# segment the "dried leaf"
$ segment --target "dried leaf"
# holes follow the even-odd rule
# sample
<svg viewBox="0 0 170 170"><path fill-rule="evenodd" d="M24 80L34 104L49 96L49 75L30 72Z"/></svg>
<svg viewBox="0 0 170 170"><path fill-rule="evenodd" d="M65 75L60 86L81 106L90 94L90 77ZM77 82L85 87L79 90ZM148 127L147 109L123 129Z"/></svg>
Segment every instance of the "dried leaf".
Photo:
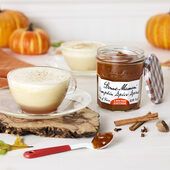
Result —
<svg viewBox="0 0 170 170"><path fill-rule="evenodd" d="M24 143L24 142L23 138L22 138L18 136L15 141L13 145L8 144L1 140L0 141L0 155L4 155L5 154L9 151L21 149L32 147L27 145Z"/></svg>
<svg viewBox="0 0 170 170"><path fill-rule="evenodd" d="M9 151L5 149L0 149L0 155L4 155Z"/></svg>
<svg viewBox="0 0 170 170"><path fill-rule="evenodd" d="M11 145L11 150L21 149L24 148L28 148L29 146L25 144L23 138L22 138L18 136L15 141L13 145Z"/></svg>
<svg viewBox="0 0 170 170"><path fill-rule="evenodd" d="M1 140L0 141L0 155L3 155L7 153L11 148L12 147L8 144L7 144Z"/></svg>

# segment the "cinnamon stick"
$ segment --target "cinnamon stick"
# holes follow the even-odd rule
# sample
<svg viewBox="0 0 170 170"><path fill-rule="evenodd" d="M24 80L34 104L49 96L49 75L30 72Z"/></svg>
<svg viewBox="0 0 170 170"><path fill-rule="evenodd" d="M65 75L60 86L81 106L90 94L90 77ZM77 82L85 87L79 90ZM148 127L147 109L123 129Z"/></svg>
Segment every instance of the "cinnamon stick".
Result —
<svg viewBox="0 0 170 170"><path fill-rule="evenodd" d="M142 121L144 122L137 122L130 126L129 129L129 130L134 131L144 124L146 121ZM145 115L147 115L151 114L151 112L149 112Z"/></svg>
<svg viewBox="0 0 170 170"><path fill-rule="evenodd" d="M151 114L138 117L131 118L127 119L125 119L114 121L114 123L116 126L120 126L134 123L146 121L154 120L158 119L158 113L153 113Z"/></svg>
<svg viewBox="0 0 170 170"><path fill-rule="evenodd" d="M139 122L135 123L131 126L130 125L129 130L134 131L144 124L145 122L144 120L143 122Z"/></svg>

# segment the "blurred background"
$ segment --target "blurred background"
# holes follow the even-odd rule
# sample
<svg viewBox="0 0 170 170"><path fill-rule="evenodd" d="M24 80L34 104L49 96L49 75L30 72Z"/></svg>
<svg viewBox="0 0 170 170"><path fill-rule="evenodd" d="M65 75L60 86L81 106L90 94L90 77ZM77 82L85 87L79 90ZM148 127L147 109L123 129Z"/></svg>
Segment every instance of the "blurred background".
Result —
<svg viewBox="0 0 170 170"><path fill-rule="evenodd" d="M25 13L30 19L33 23L45 29L49 33L52 40L57 41L64 40L62 41L73 40L94 40L108 42L142 42L146 43L145 32L146 23L148 19L152 16L156 14L163 13L167 13L170 9L170 0L1 0L1 9L16 9Z"/></svg>

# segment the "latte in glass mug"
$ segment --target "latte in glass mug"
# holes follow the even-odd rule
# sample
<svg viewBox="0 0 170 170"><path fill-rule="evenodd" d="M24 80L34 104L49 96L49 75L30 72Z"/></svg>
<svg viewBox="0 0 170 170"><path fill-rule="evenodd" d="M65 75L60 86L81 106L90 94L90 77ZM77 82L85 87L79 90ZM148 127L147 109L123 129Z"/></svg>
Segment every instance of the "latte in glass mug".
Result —
<svg viewBox="0 0 170 170"><path fill-rule="evenodd" d="M56 68L50 67L41 66L39 67L28 67L16 69L9 72L7 76L9 87L11 94L16 102L20 107L22 110L28 113L40 114L49 113L55 111L59 106L65 97L67 92L68 92L68 88L72 89L72 93L75 90L76 86L76 84L72 76L68 71ZM74 86L72 88L68 87L70 86ZM73 82L75 83L70 83Z"/></svg>

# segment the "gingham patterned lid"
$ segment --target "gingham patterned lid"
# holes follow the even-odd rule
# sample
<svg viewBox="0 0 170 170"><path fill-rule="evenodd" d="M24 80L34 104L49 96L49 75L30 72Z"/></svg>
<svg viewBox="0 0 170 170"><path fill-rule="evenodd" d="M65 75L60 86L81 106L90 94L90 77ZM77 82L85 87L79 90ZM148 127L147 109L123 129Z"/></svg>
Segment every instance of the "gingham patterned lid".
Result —
<svg viewBox="0 0 170 170"><path fill-rule="evenodd" d="M162 70L158 59L154 54L150 54L145 60L144 67L144 75L146 83L146 88L148 95L153 103L158 104L162 102L164 90L164 83Z"/></svg>

